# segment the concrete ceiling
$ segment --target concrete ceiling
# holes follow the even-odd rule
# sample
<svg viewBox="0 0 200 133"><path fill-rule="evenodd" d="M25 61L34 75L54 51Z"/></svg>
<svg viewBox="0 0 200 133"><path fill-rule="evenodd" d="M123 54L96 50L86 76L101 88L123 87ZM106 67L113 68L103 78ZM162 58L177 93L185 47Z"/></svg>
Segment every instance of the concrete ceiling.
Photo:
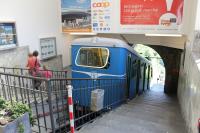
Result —
<svg viewBox="0 0 200 133"><path fill-rule="evenodd" d="M127 42L127 43L136 44L154 45L159 45L169 47L181 49L184 49L184 45L187 39L186 40L186 36L178 37L160 37L146 36L143 34L125 34L121 35L117 34L98 34L98 36L103 37L114 38L123 40Z"/></svg>

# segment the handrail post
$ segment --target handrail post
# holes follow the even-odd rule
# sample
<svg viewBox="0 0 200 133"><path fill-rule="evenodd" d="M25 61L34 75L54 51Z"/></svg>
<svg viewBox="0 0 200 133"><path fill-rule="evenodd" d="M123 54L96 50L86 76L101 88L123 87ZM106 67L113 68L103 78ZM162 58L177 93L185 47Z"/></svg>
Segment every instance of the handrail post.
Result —
<svg viewBox="0 0 200 133"><path fill-rule="evenodd" d="M74 119L73 106L72 91L73 87L71 85L67 85L66 87L68 91L68 102L69 110L70 124L70 129L71 133L73 133L75 132L74 129L75 131L74 124L75 126L74 122L75 124Z"/></svg>
<svg viewBox="0 0 200 133"><path fill-rule="evenodd" d="M51 94L52 96L52 89L50 84L51 80L48 80L47 82L46 80L46 84L48 92L48 98L49 108L51 121L52 131L52 133L55 133L55 128L54 121L53 112L52 99Z"/></svg>

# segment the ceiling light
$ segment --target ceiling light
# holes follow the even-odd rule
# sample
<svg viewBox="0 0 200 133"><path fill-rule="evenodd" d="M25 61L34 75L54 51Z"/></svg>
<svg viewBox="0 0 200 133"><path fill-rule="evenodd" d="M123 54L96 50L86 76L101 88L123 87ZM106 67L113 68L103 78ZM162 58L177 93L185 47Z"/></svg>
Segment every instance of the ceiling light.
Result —
<svg viewBox="0 0 200 133"><path fill-rule="evenodd" d="M145 34L145 36L159 36L172 37L182 37L182 34Z"/></svg>
<svg viewBox="0 0 200 133"><path fill-rule="evenodd" d="M97 35L97 33L89 32L72 32L68 34L72 35Z"/></svg>

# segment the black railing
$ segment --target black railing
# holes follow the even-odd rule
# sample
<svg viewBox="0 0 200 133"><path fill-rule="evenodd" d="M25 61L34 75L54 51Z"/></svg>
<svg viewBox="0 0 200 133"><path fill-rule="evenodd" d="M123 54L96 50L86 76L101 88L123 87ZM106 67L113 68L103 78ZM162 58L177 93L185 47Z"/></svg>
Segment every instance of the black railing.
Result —
<svg viewBox="0 0 200 133"><path fill-rule="evenodd" d="M33 132L57 132L62 133L69 132L70 128L69 119L69 113L67 100L68 96L66 86L70 84L73 86L74 116L75 114L75 128L77 129L89 122L92 121L99 116L104 112L116 107L122 104L126 99L125 94L126 90L126 79L80 79L58 78L53 78L49 79L33 77L15 73L13 74L4 72L0 72L0 96L7 100L12 101L16 101L21 102L27 104L31 108L32 112L35 122L32 126Z"/></svg>
<svg viewBox="0 0 200 133"><path fill-rule="evenodd" d="M51 82L60 82L67 81L67 85L68 84L72 85L73 89L72 91L73 97L74 106L75 124L75 128L78 129L84 125L85 124L92 121L99 116L104 112L116 107L120 105L124 102L126 101L125 93L126 91L126 79L124 78L122 79L51 79Z"/></svg>
<svg viewBox="0 0 200 133"><path fill-rule="evenodd" d="M60 119L57 114L61 112L63 115L68 114L68 108L66 100L62 96L61 98L62 95L66 97L67 96L67 92L65 87L67 83L61 83L59 84L59 88L60 89L56 90L55 83L48 80L44 78L39 78L28 76L18 75L14 74L2 73L0 71L0 97L4 97L3 98L12 102L13 101L21 102L26 104L30 107L32 111L33 117L35 121L34 125L32 125L33 132L54 132L60 125L55 120ZM36 83L40 81L40 85L36 87ZM58 103L58 101L64 103L62 104ZM67 119L66 122L67 124Z"/></svg>
<svg viewBox="0 0 200 133"><path fill-rule="evenodd" d="M19 68L15 67L17 68L5 67L0 67L0 72L9 73L14 74L27 76L31 76L29 73L29 69L25 68ZM56 70L52 70L48 69L49 72L50 70L52 74L52 78L67 78L67 71L65 71L59 70L61 71ZM38 71L41 73L42 73L48 70L42 70L42 69Z"/></svg>

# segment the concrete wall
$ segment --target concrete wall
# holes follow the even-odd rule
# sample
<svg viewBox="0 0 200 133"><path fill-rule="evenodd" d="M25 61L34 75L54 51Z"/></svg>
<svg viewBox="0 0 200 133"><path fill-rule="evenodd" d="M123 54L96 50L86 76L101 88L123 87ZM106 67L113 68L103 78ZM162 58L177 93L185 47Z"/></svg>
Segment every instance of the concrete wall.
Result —
<svg viewBox="0 0 200 133"><path fill-rule="evenodd" d="M190 9L193 13L186 12L187 16L191 15L191 17L190 18L194 17L194 15L196 15L196 23L192 26L191 24L186 28L188 33L188 39L187 44L185 50L185 54L182 55L182 60L179 75L178 96L181 107L182 113L186 122L186 124L188 128L188 133L199 133L197 125L198 125L198 120L200 117L200 103L199 105L200 99L200 32L195 35L199 35L195 40L193 26L195 26L195 30L200 30L200 17L199 18L200 12L200 1L198 0L190 1L188 0L187 3L192 4L196 4L197 8L196 14L194 14L195 9L191 8L187 7L189 12ZM185 20L189 24L190 19ZM190 22L190 23L194 23L192 22L194 21Z"/></svg>
<svg viewBox="0 0 200 133"><path fill-rule="evenodd" d="M41 63L41 64L47 66L47 68L51 69L52 70L62 70L63 68L62 59L62 55L60 55L46 60L42 60Z"/></svg>
<svg viewBox="0 0 200 133"><path fill-rule="evenodd" d="M200 14L200 0L198 2L197 10L196 19L196 20L195 30L200 30L200 16L199 18Z"/></svg>
<svg viewBox="0 0 200 133"><path fill-rule="evenodd" d="M184 49L184 44L187 39L187 37L186 36L180 37L160 37L146 36L142 34L123 34L123 38L122 39L121 35L113 34L99 34L98 36L104 37L115 38L123 40L125 38L127 41L128 42L132 44L140 44L153 45L157 45L169 47L180 49Z"/></svg>
<svg viewBox="0 0 200 133"><path fill-rule="evenodd" d="M190 41L192 41L193 37L193 35L195 27L196 17L199 18L195 15L197 15L197 4L199 0L184 0L184 6L183 17L183 21L181 29L181 33L185 34L187 36L187 40Z"/></svg>
<svg viewBox="0 0 200 133"><path fill-rule="evenodd" d="M56 37L57 45L57 51L58 55L61 54L63 55L63 66L65 66L69 65L69 56L68 54L69 52L67 39L63 33L62 35L61 28L61 23L60 0L0 0L0 21L15 21L16 23L17 34L18 42L18 46L29 46L30 50L30 51L39 50L39 40L40 38L51 37Z"/></svg>
<svg viewBox="0 0 200 133"><path fill-rule="evenodd" d="M192 43L196 45L193 45L188 43L186 47L185 60L184 62L184 55L182 55L182 60L179 78L178 95L179 100L184 118L185 118L188 129L188 133L198 133L197 124L198 126L198 120L200 117L200 71L200 39L199 39L195 41L197 43Z"/></svg>
<svg viewBox="0 0 200 133"><path fill-rule="evenodd" d="M6 50L0 51L0 67L4 66L5 67L22 67L24 68L26 66L29 49L28 46L22 46L24 47L19 47L8 50Z"/></svg>
<svg viewBox="0 0 200 133"><path fill-rule="evenodd" d="M71 36L67 34L62 33L61 28L61 0L13 0L0 0L0 21L15 21L16 23L17 34L18 44L19 47L24 46L29 46L30 51L39 50L39 40L40 38L51 37L56 37L57 49L57 53L58 55L62 55L62 61L63 67L65 67L71 64L71 42L76 38L85 37L89 37L87 36ZM5 64L0 63L0 67L1 66ZM27 54L23 57L24 59L27 55Z"/></svg>

